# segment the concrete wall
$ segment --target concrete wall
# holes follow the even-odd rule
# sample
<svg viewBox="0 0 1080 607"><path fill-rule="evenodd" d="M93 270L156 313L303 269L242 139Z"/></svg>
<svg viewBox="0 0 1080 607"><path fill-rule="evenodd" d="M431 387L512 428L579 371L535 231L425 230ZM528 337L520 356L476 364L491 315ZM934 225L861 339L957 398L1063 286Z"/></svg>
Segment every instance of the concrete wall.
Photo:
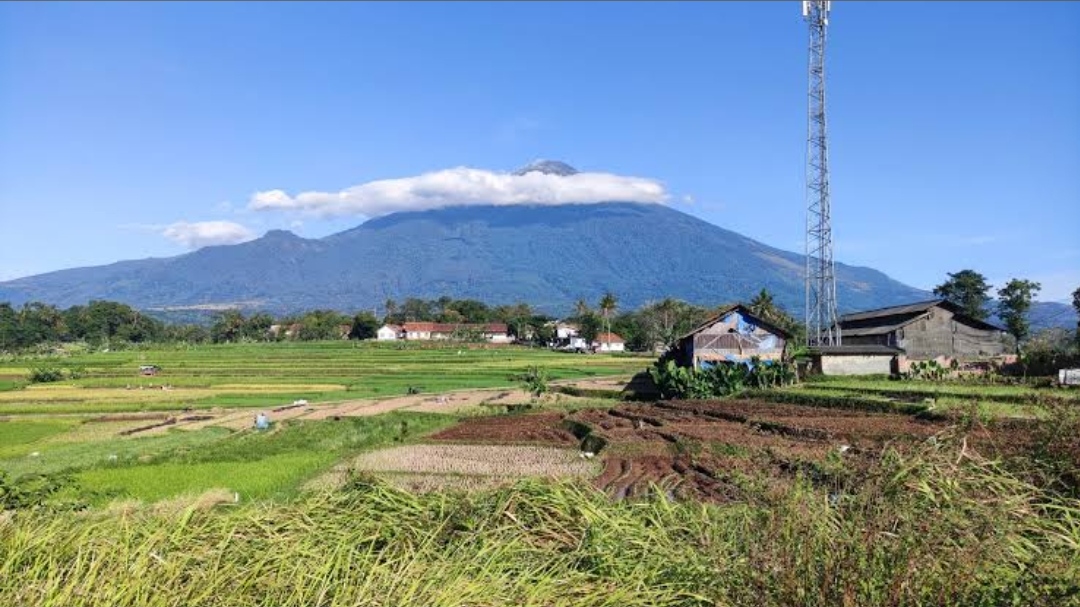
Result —
<svg viewBox="0 0 1080 607"><path fill-rule="evenodd" d="M880 374L890 374L893 355L820 355L820 363L815 364L816 370L826 375L857 375Z"/></svg>

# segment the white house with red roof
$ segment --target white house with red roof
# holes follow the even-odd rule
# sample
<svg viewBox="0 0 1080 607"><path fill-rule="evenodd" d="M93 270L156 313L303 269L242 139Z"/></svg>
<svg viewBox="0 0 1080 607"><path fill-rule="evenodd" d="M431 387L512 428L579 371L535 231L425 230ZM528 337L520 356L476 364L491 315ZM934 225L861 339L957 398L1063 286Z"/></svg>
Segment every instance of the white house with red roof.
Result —
<svg viewBox="0 0 1080 607"><path fill-rule="evenodd" d="M401 334L405 340L450 340L467 339L471 337L479 337L490 343L510 343L507 324L501 323L446 323L424 322L405 322L401 328Z"/></svg>
<svg viewBox="0 0 1080 607"><path fill-rule="evenodd" d="M625 351L625 343L622 337L617 334L608 332L598 333L595 341L593 342L593 346L597 352L621 352Z"/></svg>

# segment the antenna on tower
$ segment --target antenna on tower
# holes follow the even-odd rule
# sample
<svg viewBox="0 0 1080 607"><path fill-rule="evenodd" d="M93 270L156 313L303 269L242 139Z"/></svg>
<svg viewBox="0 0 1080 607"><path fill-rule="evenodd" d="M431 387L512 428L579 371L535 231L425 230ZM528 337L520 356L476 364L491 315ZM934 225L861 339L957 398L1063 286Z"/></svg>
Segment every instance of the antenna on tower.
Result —
<svg viewBox="0 0 1080 607"><path fill-rule="evenodd" d="M807 210L806 223L805 322L807 344L811 346L833 346L842 344L837 319L836 288L832 246L825 93L825 56L827 27L831 1L804 1L802 3L802 15L809 25L809 62L808 123L806 181Z"/></svg>

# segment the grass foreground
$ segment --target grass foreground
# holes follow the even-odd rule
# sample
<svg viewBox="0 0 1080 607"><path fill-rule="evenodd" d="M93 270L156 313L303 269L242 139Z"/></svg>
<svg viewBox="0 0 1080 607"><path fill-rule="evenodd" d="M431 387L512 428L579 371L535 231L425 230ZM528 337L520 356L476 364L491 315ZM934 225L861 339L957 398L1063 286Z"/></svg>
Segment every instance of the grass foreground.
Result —
<svg viewBox="0 0 1080 607"><path fill-rule="evenodd" d="M311 493L289 502L223 505L211 498L166 507L124 503L99 511L56 513L21 511L4 515L0 531L0 604L125 605L776 605L1008 605L1045 606L1076 605L1080 599L1080 504L1070 498L1052 498L949 440L907 458L886 452L879 469L856 487L828 491L803 482L780 494L763 493L741 505L714 506L693 502L674 503L658 493L644 499L617 502L579 482L522 481L508 488L472 493L409 494L360 476L336 491Z"/></svg>

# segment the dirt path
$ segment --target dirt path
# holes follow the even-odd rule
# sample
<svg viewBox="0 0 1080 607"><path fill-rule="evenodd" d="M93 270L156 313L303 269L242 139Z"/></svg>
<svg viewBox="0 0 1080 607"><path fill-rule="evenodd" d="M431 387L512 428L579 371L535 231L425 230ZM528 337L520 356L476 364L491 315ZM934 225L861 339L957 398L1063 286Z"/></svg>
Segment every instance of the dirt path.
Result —
<svg viewBox="0 0 1080 607"><path fill-rule="evenodd" d="M268 406L264 409L247 407L242 409L214 409L196 412L200 415L212 418L188 422L181 421L141 432L136 436L146 436L164 433L173 428L193 430L214 426L238 430L252 427L255 415L260 411L266 412L273 423L291 419L318 420L339 417L354 417L371 416L398 410L440 413L452 413L466 408L486 405L495 407L529 402L531 396L519 388L487 388L483 389L465 389L436 394L409 395L378 400L365 399L318 404L314 403L278 411L273 410L277 406ZM629 378L624 376L553 381L551 385L575 386L581 388L617 389L625 386ZM582 399L566 395L557 395L562 402L569 402Z"/></svg>

